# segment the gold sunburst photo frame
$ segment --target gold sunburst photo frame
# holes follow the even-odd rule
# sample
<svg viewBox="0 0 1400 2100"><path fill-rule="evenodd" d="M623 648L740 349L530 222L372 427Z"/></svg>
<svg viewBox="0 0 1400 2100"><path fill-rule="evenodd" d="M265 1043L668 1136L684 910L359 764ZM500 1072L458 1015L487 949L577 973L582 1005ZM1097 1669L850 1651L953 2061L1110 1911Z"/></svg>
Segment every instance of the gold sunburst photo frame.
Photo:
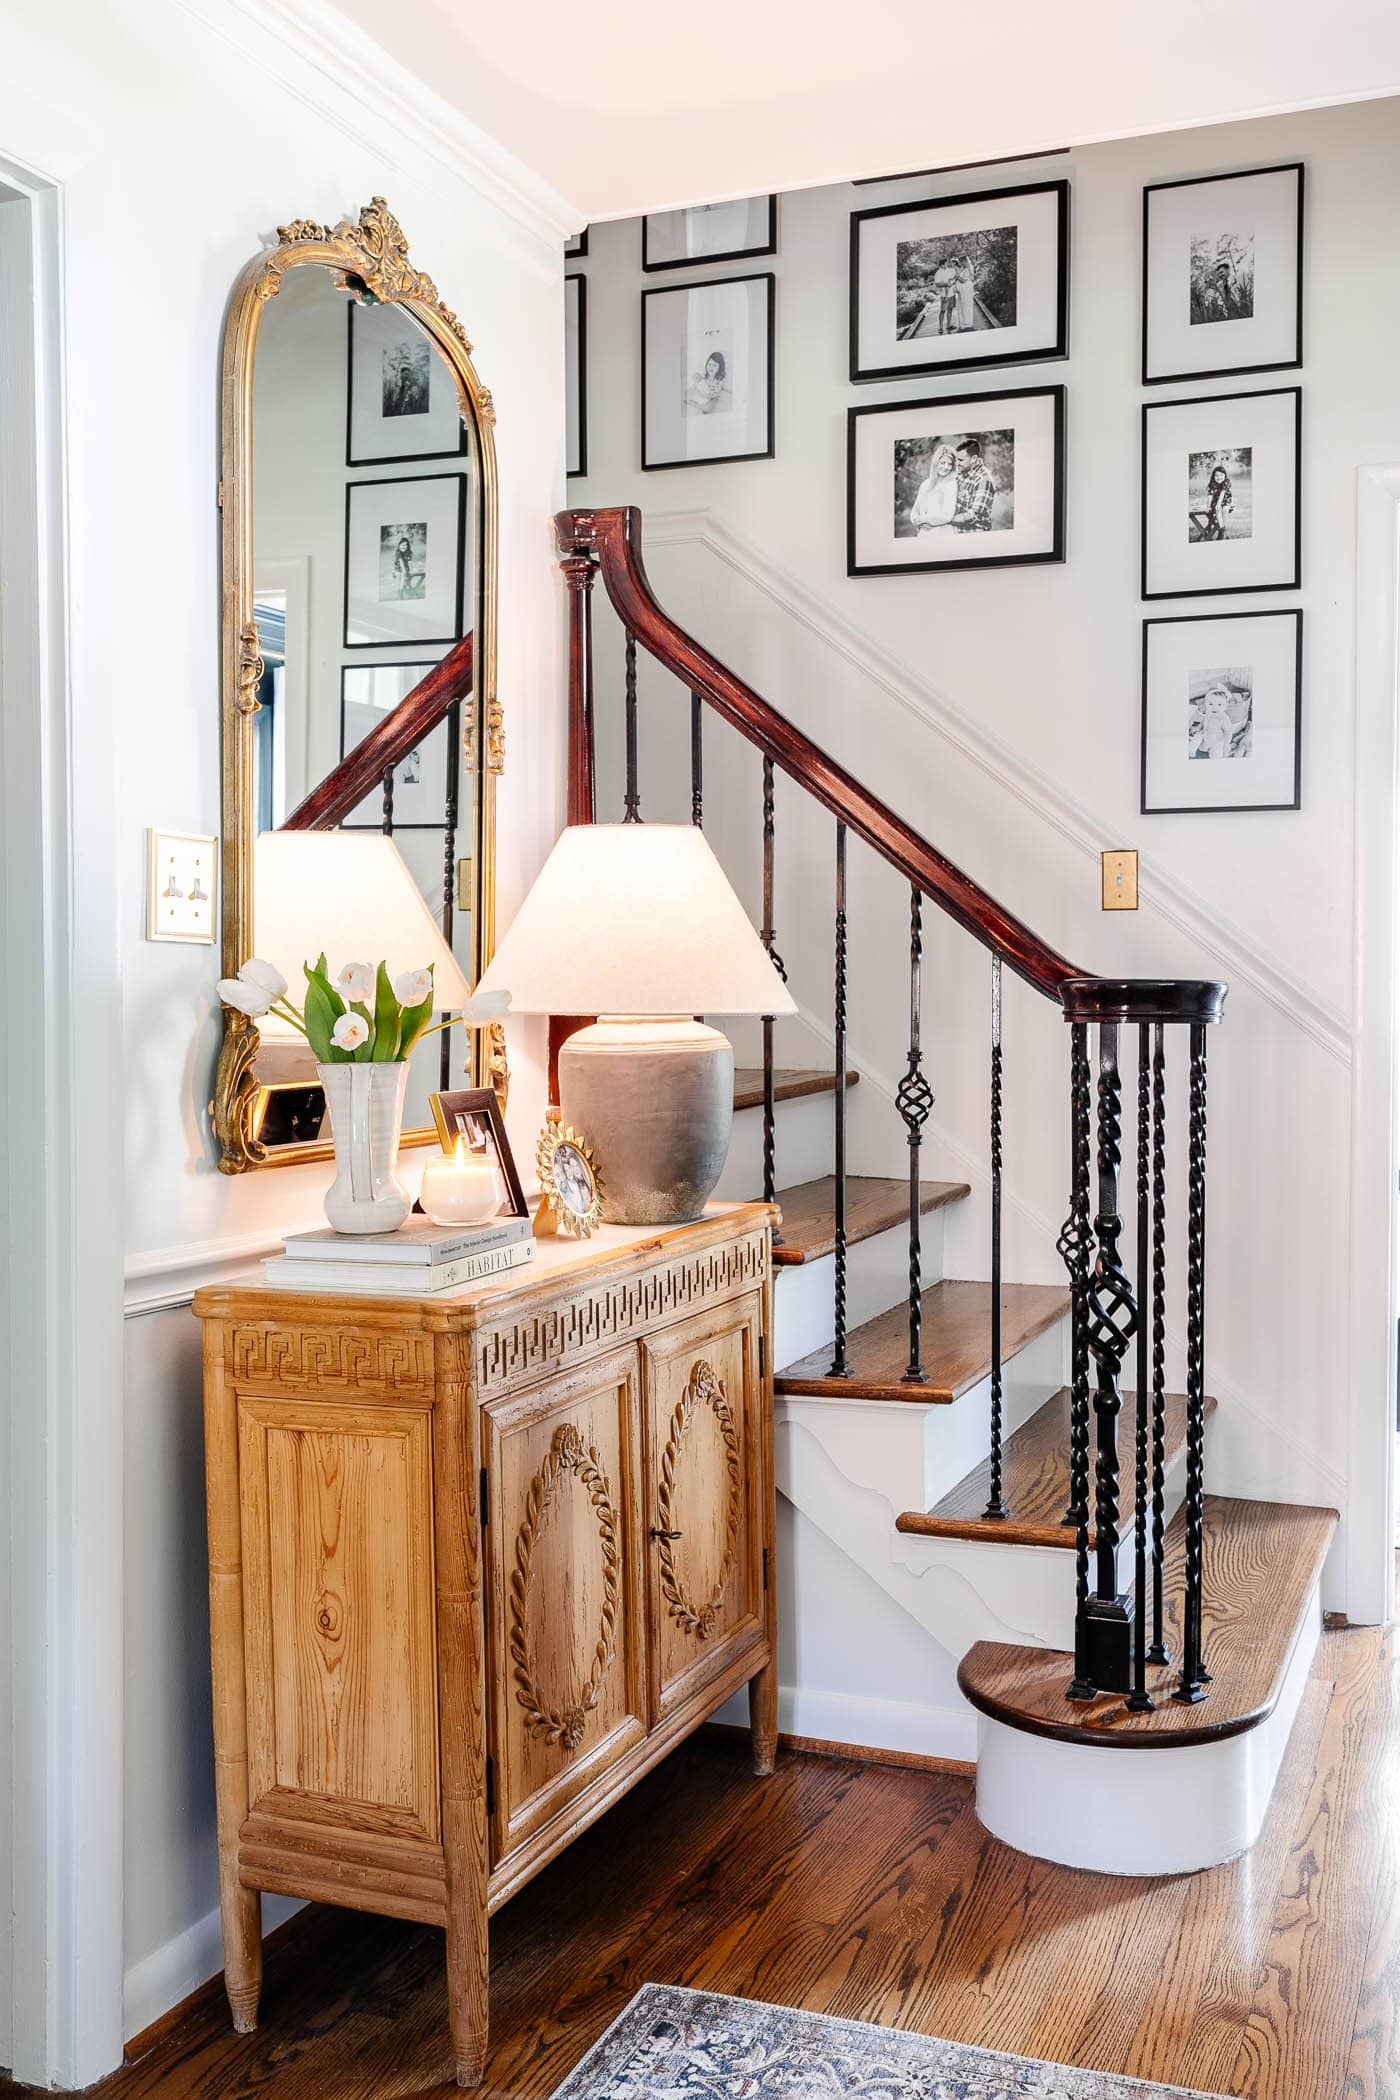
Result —
<svg viewBox="0 0 1400 2100"><path fill-rule="evenodd" d="M602 1184L590 1147L571 1127L563 1124L558 1108L550 1108L537 1143L536 1158L541 1197L537 1228L547 1234L562 1229L581 1237L591 1236L602 1218Z"/></svg>

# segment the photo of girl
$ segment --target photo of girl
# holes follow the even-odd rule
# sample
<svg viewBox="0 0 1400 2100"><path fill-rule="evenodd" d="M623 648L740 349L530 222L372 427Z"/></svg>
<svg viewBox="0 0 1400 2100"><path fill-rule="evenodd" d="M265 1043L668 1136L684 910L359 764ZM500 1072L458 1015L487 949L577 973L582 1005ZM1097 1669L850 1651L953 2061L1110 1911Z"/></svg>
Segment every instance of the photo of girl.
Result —
<svg viewBox="0 0 1400 2100"><path fill-rule="evenodd" d="M708 352L701 367L690 375L684 398L684 412L688 415L710 415L729 412L733 401L728 357L722 348L714 348Z"/></svg>
<svg viewBox="0 0 1400 2100"><path fill-rule="evenodd" d="M920 485L909 511L909 523L922 535L951 534L957 505L957 460L951 445L938 445L932 454L927 477Z"/></svg>

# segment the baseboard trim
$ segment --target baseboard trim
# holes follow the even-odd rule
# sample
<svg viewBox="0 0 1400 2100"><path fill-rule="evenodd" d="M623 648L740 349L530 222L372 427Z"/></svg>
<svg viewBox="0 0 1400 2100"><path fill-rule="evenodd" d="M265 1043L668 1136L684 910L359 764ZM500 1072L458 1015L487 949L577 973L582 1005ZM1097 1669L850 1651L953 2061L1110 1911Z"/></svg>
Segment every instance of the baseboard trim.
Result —
<svg viewBox="0 0 1400 2100"><path fill-rule="evenodd" d="M220 1912L216 1907L125 1971L123 2025L130 2037L125 2046L124 2061L131 2064L155 2046L174 2026L205 2003L211 1994L222 1989L223 1956ZM300 1921L308 1908L302 1901L275 1895L263 1895L264 1954L281 1945L290 1927Z"/></svg>
<svg viewBox="0 0 1400 2100"><path fill-rule="evenodd" d="M780 1733L777 1739L780 1750L899 1769L907 1769L974 1779L976 1762L956 1758ZM745 1743L750 1740L750 1730L741 1724L713 1721L704 1725L700 1733Z"/></svg>

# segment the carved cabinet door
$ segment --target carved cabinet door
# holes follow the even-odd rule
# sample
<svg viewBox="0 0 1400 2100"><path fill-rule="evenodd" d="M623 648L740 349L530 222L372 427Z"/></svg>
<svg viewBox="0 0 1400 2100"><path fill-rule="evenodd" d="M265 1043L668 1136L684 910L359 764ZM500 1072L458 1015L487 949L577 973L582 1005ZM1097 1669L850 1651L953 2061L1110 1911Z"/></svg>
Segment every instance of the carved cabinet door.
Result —
<svg viewBox="0 0 1400 2100"><path fill-rule="evenodd" d="M640 1393L636 1350L628 1348L485 1410L483 1451L487 1598L493 1662L487 1676L493 1768L492 1859L497 1863L579 1795L646 1734L648 1709L644 1651Z"/></svg>
<svg viewBox="0 0 1400 2100"><path fill-rule="evenodd" d="M647 1561L653 1712L656 1723L710 1683L761 1636L764 1623L764 1587L759 1369L760 1299L750 1295L662 1332L642 1345L647 1441Z"/></svg>

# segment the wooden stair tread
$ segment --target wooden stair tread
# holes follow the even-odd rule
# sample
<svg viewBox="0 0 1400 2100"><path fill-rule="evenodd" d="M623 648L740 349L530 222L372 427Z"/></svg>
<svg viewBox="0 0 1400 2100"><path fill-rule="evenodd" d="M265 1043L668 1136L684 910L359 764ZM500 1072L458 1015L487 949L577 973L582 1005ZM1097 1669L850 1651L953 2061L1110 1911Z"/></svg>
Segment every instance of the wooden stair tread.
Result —
<svg viewBox="0 0 1400 2100"><path fill-rule="evenodd" d="M775 1199L782 1213L781 1240L773 1249L774 1265L801 1264L831 1255L835 1249L835 1177L827 1176L795 1187L777 1190ZM909 1199L908 1182L902 1179L848 1175L846 1185L846 1227L848 1247L897 1225L907 1224ZM924 1215L961 1200L970 1193L969 1185L937 1181L920 1182L920 1211Z"/></svg>
<svg viewBox="0 0 1400 2100"><path fill-rule="evenodd" d="M1306 1608L1339 1519L1335 1510L1207 1495L1204 1502L1203 1655L1212 1679L1203 1702L1183 1706L1169 1697L1179 1665L1147 1669L1147 1689L1159 1702L1152 1714L1129 1714L1122 1694L1104 1695L1085 1705L1071 1705L1065 1696L1074 1658L1067 1652L983 1641L972 1645L959 1665L958 1683L978 1711L1021 1730L1059 1740L1128 1749L1171 1748L1242 1734L1266 1721L1277 1701ZM1179 1658L1186 1516L1179 1510L1167 1531L1165 1558L1165 1633L1169 1651Z"/></svg>
<svg viewBox="0 0 1400 2100"><path fill-rule="evenodd" d="M1003 1500L1010 1514L1002 1520L983 1516L990 1494L990 1457L964 1477L930 1511L905 1511L895 1524L901 1533L1076 1550L1076 1531L1062 1521L1069 1497L1070 1389L1062 1387L1005 1440L1003 1455ZM1134 1394L1125 1391L1120 1440L1124 1452L1120 1496L1120 1536L1130 1534L1136 1507L1135 1480L1132 1459L1136 1402ZM1184 1455L1186 1443L1186 1396L1168 1393L1164 1405L1164 1477L1169 1477ZM1215 1399L1206 1397L1207 1416L1215 1410ZM1090 1525L1091 1546L1097 1535Z"/></svg>
<svg viewBox="0 0 1400 2100"><path fill-rule="evenodd" d="M835 1093L836 1075L831 1069L784 1068L774 1071L774 1095L777 1102L813 1095ZM763 1107L763 1067L736 1067L734 1075L734 1112ZM847 1089L858 1083L860 1075L855 1071L847 1071Z"/></svg>
<svg viewBox="0 0 1400 2100"><path fill-rule="evenodd" d="M848 1380L828 1376L832 1353L830 1344L782 1370L774 1383L777 1393L828 1395L835 1397L950 1403L989 1373L991 1366L990 1336L991 1288L986 1282L942 1281L922 1293L922 1360L927 1376L926 1383L904 1383L909 1344L907 1304L901 1304L848 1333L847 1354L852 1374ZM1001 1299L1003 1362L1068 1311L1069 1292L1062 1286L1004 1284Z"/></svg>

